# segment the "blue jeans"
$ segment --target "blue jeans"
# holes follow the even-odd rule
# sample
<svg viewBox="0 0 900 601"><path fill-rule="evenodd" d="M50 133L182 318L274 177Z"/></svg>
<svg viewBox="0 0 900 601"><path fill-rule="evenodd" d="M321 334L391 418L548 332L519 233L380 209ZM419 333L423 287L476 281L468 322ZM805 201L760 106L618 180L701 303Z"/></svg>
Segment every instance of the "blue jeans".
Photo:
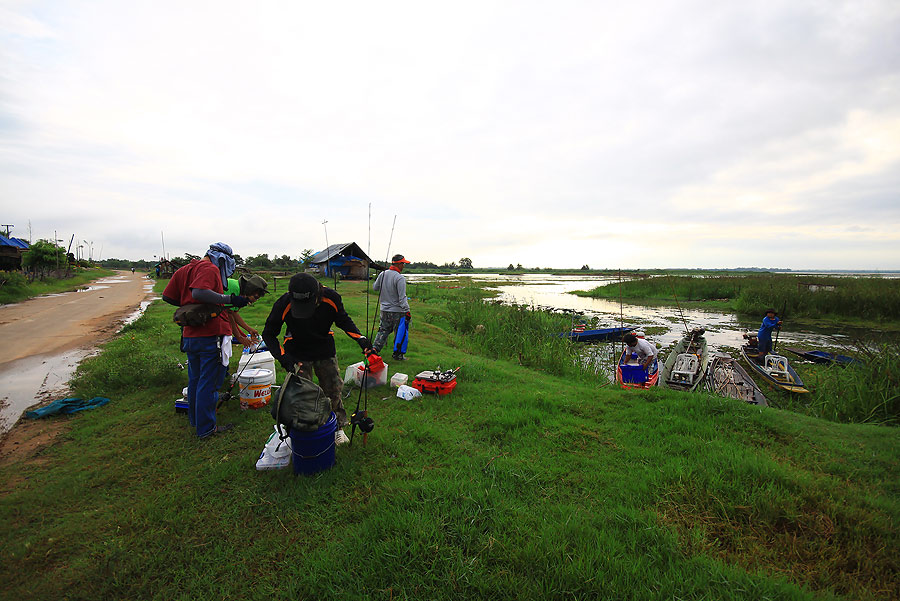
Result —
<svg viewBox="0 0 900 601"><path fill-rule="evenodd" d="M218 400L218 390L223 383L226 369L221 360L221 337L217 336L183 338L183 350L187 353L189 382L188 387L188 413L190 425L196 428L197 435L202 438L213 433L216 427L216 407Z"/></svg>

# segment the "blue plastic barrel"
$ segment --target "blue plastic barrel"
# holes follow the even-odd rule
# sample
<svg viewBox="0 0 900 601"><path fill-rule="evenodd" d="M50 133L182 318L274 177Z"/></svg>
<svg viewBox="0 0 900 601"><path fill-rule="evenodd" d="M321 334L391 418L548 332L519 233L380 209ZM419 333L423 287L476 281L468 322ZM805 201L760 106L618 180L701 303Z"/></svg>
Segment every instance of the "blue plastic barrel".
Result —
<svg viewBox="0 0 900 601"><path fill-rule="evenodd" d="M337 427L337 418L333 411L329 420L315 432L299 431L291 429L290 435L292 450L292 460L294 473L310 475L331 468L335 463L335 435Z"/></svg>

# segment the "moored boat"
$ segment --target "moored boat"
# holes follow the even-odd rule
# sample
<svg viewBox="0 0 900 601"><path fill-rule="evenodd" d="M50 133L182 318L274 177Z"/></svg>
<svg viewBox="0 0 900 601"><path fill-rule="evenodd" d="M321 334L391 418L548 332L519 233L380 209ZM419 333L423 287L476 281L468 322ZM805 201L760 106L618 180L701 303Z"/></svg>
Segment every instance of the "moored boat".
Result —
<svg viewBox="0 0 900 601"><path fill-rule="evenodd" d="M573 328L573 331L559 333L558 336L565 337L577 342L589 342L612 341L620 340L623 335L633 330L629 325L622 327L618 327L599 329L589 329Z"/></svg>
<svg viewBox="0 0 900 601"><path fill-rule="evenodd" d="M659 369L658 360L654 358L647 371L638 361L630 358L626 350L622 354L617 364L616 373L616 382L624 389L632 388L641 389L647 389L658 384L659 378Z"/></svg>
<svg viewBox="0 0 900 601"><path fill-rule="evenodd" d="M706 338L702 335L706 332L701 329L695 329L688 333L676 343L661 369L661 378L664 384L670 388L678 390L695 391L705 377L709 360Z"/></svg>
<svg viewBox="0 0 900 601"><path fill-rule="evenodd" d="M710 391L723 396L728 397L762 406L767 406L767 401L763 392L737 360L724 353L714 353L710 359L706 381L707 387Z"/></svg>
<svg viewBox="0 0 900 601"><path fill-rule="evenodd" d="M771 385L793 393L809 393L802 380L784 356L770 353L766 355L764 364L758 363L759 353L757 347L755 334L744 334L748 339L748 344L741 346L741 354L745 360L755 372Z"/></svg>
<svg viewBox="0 0 900 601"><path fill-rule="evenodd" d="M794 348L784 349L802 358L821 364L835 364L845 366L855 364L863 364L860 360L850 356L838 354L820 350L815 350L805 351Z"/></svg>

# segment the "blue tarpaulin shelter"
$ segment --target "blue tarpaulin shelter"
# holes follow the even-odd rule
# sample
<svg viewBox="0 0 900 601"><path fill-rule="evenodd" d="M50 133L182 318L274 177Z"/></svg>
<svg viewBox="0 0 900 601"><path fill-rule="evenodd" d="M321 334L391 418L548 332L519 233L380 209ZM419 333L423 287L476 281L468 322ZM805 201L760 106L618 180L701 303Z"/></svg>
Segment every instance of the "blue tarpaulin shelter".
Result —
<svg viewBox="0 0 900 601"><path fill-rule="evenodd" d="M381 271L386 268L371 260L363 250L355 243L342 243L332 245L326 249L317 253L310 258L309 265L325 276L330 276L334 273L340 274L342 278L353 279L364 279L368 278L367 267Z"/></svg>
<svg viewBox="0 0 900 601"><path fill-rule="evenodd" d="M22 262L22 256L29 248L29 244L21 239L0 235L0 269L7 270L17 270L21 268Z"/></svg>

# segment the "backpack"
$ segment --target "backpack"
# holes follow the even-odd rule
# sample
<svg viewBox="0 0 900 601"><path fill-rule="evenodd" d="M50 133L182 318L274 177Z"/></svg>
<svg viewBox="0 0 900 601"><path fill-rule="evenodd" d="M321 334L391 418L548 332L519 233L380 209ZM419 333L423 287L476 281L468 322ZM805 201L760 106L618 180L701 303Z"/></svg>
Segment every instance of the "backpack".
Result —
<svg viewBox="0 0 900 601"><path fill-rule="evenodd" d="M330 419L331 413L331 401L320 387L312 381L289 372L280 389L276 401L271 408L271 414L278 424L300 431L316 431Z"/></svg>
<svg viewBox="0 0 900 601"><path fill-rule="evenodd" d="M202 303L191 303L178 307L174 313L173 317L173 321L180 326L191 326L196 327L203 326L212 319L218 316L221 310L220 306Z"/></svg>

